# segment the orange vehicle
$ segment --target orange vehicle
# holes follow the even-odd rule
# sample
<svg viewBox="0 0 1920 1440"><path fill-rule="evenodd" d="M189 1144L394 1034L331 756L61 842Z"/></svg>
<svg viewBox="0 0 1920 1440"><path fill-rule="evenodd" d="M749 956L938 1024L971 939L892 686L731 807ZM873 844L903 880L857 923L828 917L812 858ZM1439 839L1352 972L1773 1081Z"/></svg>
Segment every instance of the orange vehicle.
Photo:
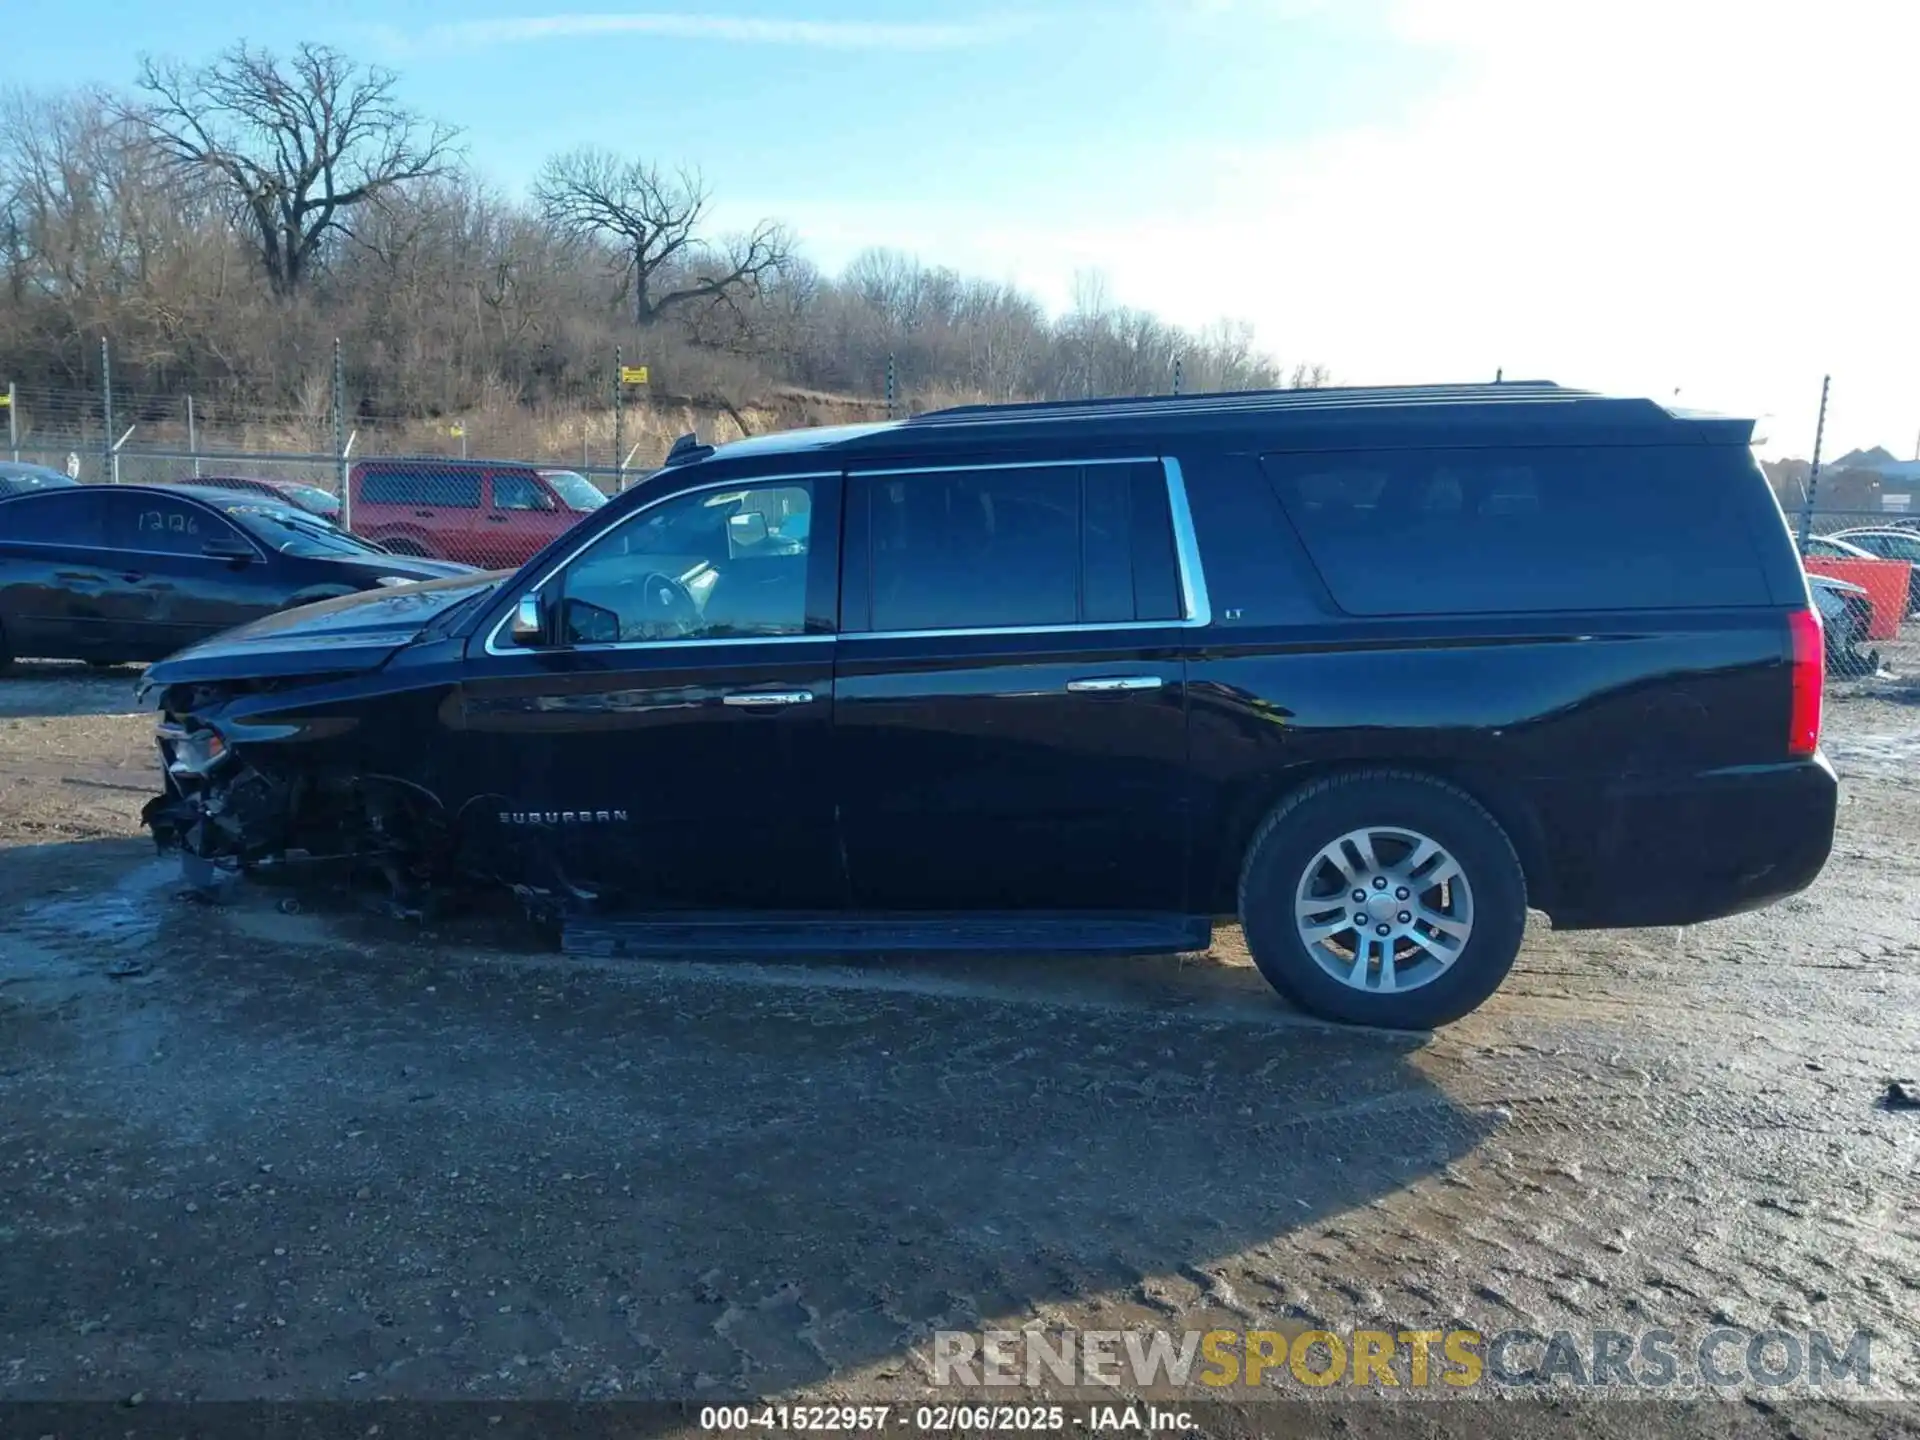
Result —
<svg viewBox="0 0 1920 1440"><path fill-rule="evenodd" d="M1858 584L1866 590L1873 610L1869 637L1876 640L1894 640L1907 615L1912 593L1912 565L1907 561L1882 558L1850 542L1831 536L1809 537L1802 550L1803 565L1807 571Z"/></svg>

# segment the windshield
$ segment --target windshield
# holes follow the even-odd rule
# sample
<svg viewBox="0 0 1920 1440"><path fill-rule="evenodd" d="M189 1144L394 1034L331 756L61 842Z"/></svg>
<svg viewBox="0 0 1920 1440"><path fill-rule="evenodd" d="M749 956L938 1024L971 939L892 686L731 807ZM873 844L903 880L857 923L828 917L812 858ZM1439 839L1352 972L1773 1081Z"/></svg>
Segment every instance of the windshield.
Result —
<svg viewBox="0 0 1920 1440"><path fill-rule="evenodd" d="M577 512L591 511L607 503L607 496L585 477L575 472L563 470L542 470L541 475L559 496L568 508Z"/></svg>
<svg viewBox="0 0 1920 1440"><path fill-rule="evenodd" d="M0 466L0 494L16 490L71 486L77 482L60 472L31 465L15 466Z"/></svg>
<svg viewBox="0 0 1920 1440"><path fill-rule="evenodd" d="M317 487L302 485L289 485L285 491L302 506L329 516L337 514L340 508L338 499L329 492Z"/></svg>
<svg viewBox="0 0 1920 1440"><path fill-rule="evenodd" d="M303 558L379 555L386 554L384 548L334 526L323 518L290 508L269 505L237 504L223 507L228 515L271 549Z"/></svg>
<svg viewBox="0 0 1920 1440"><path fill-rule="evenodd" d="M1867 536L1850 537L1854 544L1888 557L1920 562L1920 537L1893 533L1881 533Z"/></svg>

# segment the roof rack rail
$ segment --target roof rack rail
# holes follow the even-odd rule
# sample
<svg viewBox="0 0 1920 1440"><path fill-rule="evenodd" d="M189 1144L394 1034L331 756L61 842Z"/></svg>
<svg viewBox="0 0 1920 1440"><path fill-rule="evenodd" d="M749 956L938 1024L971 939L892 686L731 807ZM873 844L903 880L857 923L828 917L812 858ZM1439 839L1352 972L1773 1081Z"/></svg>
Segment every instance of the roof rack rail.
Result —
<svg viewBox="0 0 1920 1440"><path fill-rule="evenodd" d="M904 421L909 426L983 419L1070 419L1084 416L1108 418L1128 414L1192 414L1361 408L1387 405L1456 404L1466 401L1517 404L1592 398L1592 392L1568 388L1551 381L1504 381L1416 386L1329 387L1302 389L1208 392L1180 395L1125 396L961 406L920 413Z"/></svg>

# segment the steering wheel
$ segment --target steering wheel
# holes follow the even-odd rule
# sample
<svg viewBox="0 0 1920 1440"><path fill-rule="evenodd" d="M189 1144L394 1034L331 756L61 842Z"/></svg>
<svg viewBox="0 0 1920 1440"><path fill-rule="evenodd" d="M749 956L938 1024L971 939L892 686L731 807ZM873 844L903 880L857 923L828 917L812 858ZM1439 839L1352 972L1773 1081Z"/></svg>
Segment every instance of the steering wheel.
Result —
<svg viewBox="0 0 1920 1440"><path fill-rule="evenodd" d="M700 612L689 588L677 577L661 572L648 572L637 581L641 602L637 609L637 618L648 631L675 629L685 632L699 622Z"/></svg>

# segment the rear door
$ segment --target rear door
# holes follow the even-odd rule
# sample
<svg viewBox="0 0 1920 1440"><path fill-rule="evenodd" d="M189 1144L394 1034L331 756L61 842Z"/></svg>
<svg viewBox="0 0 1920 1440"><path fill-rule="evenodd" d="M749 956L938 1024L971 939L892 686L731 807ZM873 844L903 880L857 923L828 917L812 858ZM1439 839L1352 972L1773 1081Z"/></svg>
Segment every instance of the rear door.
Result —
<svg viewBox="0 0 1920 1440"><path fill-rule="evenodd" d="M482 467L459 465L448 461L363 461L354 498L353 531L380 542L396 552L474 563L473 535L482 502Z"/></svg>
<svg viewBox="0 0 1920 1440"><path fill-rule="evenodd" d="M29 494L0 503L0 632L0 653L55 658L95 658L105 640L104 612L113 573L112 558L105 548L100 488L88 486Z"/></svg>
<svg viewBox="0 0 1920 1440"><path fill-rule="evenodd" d="M1186 902L1187 789L1183 633L1205 605L1184 586L1174 533L1168 472L1157 459L867 471L848 475L841 638L834 687L836 777L853 904L867 910L1182 910Z"/></svg>

